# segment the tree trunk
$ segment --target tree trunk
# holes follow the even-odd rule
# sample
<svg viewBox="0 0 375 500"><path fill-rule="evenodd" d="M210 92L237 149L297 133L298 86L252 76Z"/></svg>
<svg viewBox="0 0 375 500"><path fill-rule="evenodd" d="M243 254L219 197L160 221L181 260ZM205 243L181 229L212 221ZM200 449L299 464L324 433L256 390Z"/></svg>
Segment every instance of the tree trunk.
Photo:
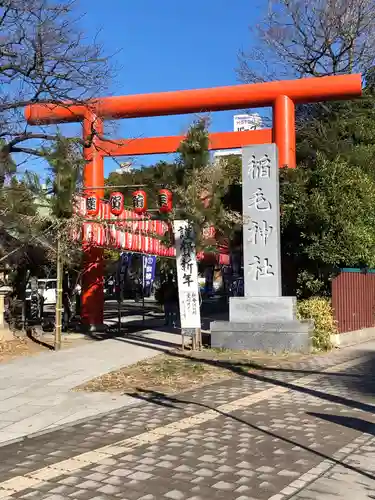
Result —
<svg viewBox="0 0 375 500"><path fill-rule="evenodd" d="M57 287L55 323L55 330L54 347L56 351L61 349L61 344L62 327L63 295L63 268L61 252L61 248L60 235L58 235L57 242L57 257L56 261L57 273Z"/></svg>

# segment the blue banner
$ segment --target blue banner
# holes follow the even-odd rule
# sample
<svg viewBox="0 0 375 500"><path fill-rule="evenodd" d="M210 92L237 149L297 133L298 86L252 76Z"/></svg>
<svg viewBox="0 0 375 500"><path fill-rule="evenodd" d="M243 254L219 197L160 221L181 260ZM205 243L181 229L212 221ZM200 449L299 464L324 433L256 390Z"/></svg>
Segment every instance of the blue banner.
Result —
<svg viewBox="0 0 375 500"><path fill-rule="evenodd" d="M120 256L118 263L117 273L116 278L117 283L116 284L119 289L123 292L123 290L126 278L127 273L131 265L132 257L132 253L127 253L123 252Z"/></svg>
<svg viewBox="0 0 375 500"><path fill-rule="evenodd" d="M156 262L156 256L144 255L143 258L143 285L145 290L149 289L152 285L153 282L155 278Z"/></svg>
<svg viewBox="0 0 375 500"><path fill-rule="evenodd" d="M132 253L125 253L125 252L120 255L119 268L120 275L121 274L126 274L127 271L131 265L132 257L133 256Z"/></svg>

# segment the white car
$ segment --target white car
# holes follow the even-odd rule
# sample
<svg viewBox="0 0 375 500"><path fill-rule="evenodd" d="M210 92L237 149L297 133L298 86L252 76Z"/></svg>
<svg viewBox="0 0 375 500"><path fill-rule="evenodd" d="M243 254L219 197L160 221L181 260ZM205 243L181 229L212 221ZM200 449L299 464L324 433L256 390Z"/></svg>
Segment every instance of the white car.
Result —
<svg viewBox="0 0 375 500"><path fill-rule="evenodd" d="M38 293L43 296L44 300L44 304L47 305L55 304L56 302L57 287L57 283L56 279L38 279ZM26 300L30 300L31 290L31 286L29 282L26 287Z"/></svg>

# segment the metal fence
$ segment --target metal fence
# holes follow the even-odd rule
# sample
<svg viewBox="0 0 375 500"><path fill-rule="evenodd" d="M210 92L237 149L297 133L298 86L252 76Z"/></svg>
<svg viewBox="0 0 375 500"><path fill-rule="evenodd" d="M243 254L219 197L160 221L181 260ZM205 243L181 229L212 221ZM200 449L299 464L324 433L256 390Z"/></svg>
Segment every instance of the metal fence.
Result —
<svg viewBox="0 0 375 500"><path fill-rule="evenodd" d="M332 282L332 304L339 333L353 331L363 328L375 326L375 270L363 270L359 269L345 268L341 272Z"/></svg>

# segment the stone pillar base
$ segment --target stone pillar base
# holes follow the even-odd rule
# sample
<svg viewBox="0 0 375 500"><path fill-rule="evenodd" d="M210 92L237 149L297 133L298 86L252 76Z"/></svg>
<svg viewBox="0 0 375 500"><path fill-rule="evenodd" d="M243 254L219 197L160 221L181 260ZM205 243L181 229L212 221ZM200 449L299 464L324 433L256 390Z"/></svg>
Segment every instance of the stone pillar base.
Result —
<svg viewBox="0 0 375 500"><path fill-rule="evenodd" d="M249 350L279 353L286 352L310 352L312 344L311 340L313 329L313 322L301 322L296 319L296 297L230 297L229 322L217 321L211 323L211 347L239 350Z"/></svg>
<svg viewBox="0 0 375 500"><path fill-rule="evenodd" d="M235 323L250 322L277 322L292 321L296 319L296 297L278 296L280 297L230 297L229 308L229 317L230 321Z"/></svg>
<svg viewBox="0 0 375 500"><path fill-rule="evenodd" d="M251 350L277 353L290 352L302 352L306 353L311 351L311 340L313 329L313 323L308 321L304 322L293 320L294 321L274 322L234 322L216 321L211 323L211 347L218 348L224 348L238 350Z"/></svg>

